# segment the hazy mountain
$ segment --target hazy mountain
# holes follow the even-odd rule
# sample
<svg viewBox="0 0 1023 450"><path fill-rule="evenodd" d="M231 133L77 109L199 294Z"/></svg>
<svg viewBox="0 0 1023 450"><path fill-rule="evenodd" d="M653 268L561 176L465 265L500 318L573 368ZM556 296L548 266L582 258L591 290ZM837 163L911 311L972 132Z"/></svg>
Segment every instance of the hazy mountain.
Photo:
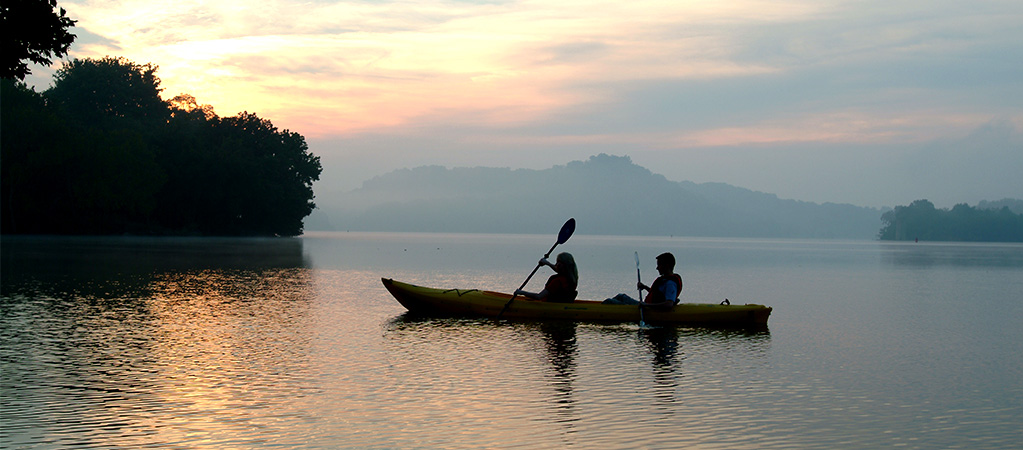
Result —
<svg viewBox="0 0 1023 450"><path fill-rule="evenodd" d="M307 221L306 230L477 232L508 233L548 233L555 230L569 217L576 217L578 233L620 235L661 235L759 237L875 238L880 226L881 210L844 204L821 204L780 199L776 196L720 183L675 182L632 163L631 158L601 154L584 161L577 161L543 170L495 168L449 168L429 166L398 170L366 181L361 188L336 196L315 199L321 210Z"/></svg>

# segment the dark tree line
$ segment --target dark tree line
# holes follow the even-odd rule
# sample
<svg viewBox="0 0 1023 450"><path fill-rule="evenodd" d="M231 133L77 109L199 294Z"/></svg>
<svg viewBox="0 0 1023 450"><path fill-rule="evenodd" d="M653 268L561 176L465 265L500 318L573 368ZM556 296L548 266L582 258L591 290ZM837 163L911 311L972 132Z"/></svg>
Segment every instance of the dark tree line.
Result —
<svg viewBox="0 0 1023 450"><path fill-rule="evenodd" d="M320 178L321 168L319 157L310 154L303 135L278 129L269 121L247 112L233 117L218 117L209 105L201 105L192 97L185 94L164 102L155 65L140 65L122 58L107 57L102 59L76 59L66 64L55 73L52 87L40 94L22 83L5 78L2 83L2 133L0 137L0 186L2 190L2 232L26 234L124 234L251 235L297 235L303 231L302 220L314 209L312 183Z"/></svg>
<svg viewBox="0 0 1023 450"><path fill-rule="evenodd" d="M958 204L950 209L938 209L928 200L916 200L908 206L898 206L882 215L882 226L878 236L882 240L974 241L997 242L1023 242L1023 214L1015 214L1006 207L999 209L979 209L963 204Z"/></svg>

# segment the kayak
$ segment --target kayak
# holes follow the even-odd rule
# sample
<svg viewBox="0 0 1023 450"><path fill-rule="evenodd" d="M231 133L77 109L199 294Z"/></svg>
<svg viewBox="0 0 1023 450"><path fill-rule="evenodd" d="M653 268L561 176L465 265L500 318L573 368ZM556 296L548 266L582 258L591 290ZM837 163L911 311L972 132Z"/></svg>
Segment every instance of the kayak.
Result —
<svg viewBox="0 0 1023 450"><path fill-rule="evenodd" d="M413 313L435 316L457 316L538 320L565 320L607 322L640 322L639 305L604 304L600 301L578 300L571 303L551 303L517 296L505 310L505 306L512 298L511 294L475 289L444 289L425 287L382 278L383 285L407 310ZM649 308L643 310L642 320L649 323L733 326L765 325L773 308L756 304L735 305L722 304L681 303L668 310Z"/></svg>

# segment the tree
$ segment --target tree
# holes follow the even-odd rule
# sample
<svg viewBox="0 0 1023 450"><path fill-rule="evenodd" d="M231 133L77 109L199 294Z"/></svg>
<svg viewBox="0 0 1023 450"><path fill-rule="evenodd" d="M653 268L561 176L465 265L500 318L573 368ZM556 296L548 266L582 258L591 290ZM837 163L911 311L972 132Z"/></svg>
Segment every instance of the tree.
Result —
<svg viewBox="0 0 1023 450"><path fill-rule="evenodd" d="M1014 214L1005 206L1001 210L977 209L965 204L957 204L951 209L936 209L932 203L926 200L917 200L906 206L898 206L882 215L883 225L877 237L882 240L912 240L953 241L1018 242L1023 241L1023 215Z"/></svg>
<svg viewBox="0 0 1023 450"><path fill-rule="evenodd" d="M35 227L28 222L36 215L32 213L33 209L46 206L33 201L33 193L47 187L34 184L39 178L32 174L36 169L37 159L35 155L42 149L52 145L55 135L47 131L60 128L59 120L47 110L43 96L21 82L17 82L11 79L1 79L0 84L1 97L0 108L3 130L0 134L0 190L3 208L0 215L3 233L19 232L23 229L31 229Z"/></svg>
<svg viewBox="0 0 1023 450"><path fill-rule="evenodd" d="M151 64L140 65L123 58L106 57L101 59L75 59L63 65L54 75L53 87L43 93L49 105L67 124L63 130L66 135L60 148L50 149L50 155L59 154L68 165L55 183L68 185L66 211L76 215L65 223L74 226L66 232L93 233L125 232L143 226L156 208L156 196L166 179L165 171L156 163L157 151L154 140L162 131L170 114L168 106L160 97L160 81L156 74L157 67Z"/></svg>
<svg viewBox="0 0 1023 450"><path fill-rule="evenodd" d="M62 8L55 12L56 0L5 0L0 7L0 28L3 34L2 51L0 51L0 78L23 80L29 72L28 62L49 66L53 58L65 57L76 36L68 31L77 22L66 16L66 11Z"/></svg>
<svg viewBox="0 0 1023 450"><path fill-rule="evenodd" d="M153 64L140 65L119 57L70 61L55 74L53 87L41 95L14 80L3 80L2 177L2 229L3 233L104 234L297 235L303 231L302 219L314 209L312 184L321 174L319 158L309 153L303 136L276 128L270 121L248 113L220 119L209 105L201 105L195 98L184 93L165 103L160 97L160 82Z"/></svg>
<svg viewBox="0 0 1023 450"><path fill-rule="evenodd" d="M219 200L214 221L230 234L265 234L296 235L302 233L302 219L314 210L312 183L318 179L322 169L318 157L308 153L308 147L302 135L284 130L279 130L269 121L251 113L244 112L236 116L215 120L210 141L214 146L216 178L211 181L216 189L205 194Z"/></svg>
<svg viewBox="0 0 1023 450"><path fill-rule="evenodd" d="M94 126L144 128L160 126L170 117L169 105L160 98L160 79L155 75L158 67L152 64L140 65L126 59L107 56L101 59L73 59L55 72L53 87L44 94L74 122Z"/></svg>
<svg viewBox="0 0 1023 450"><path fill-rule="evenodd" d="M165 178L156 162L149 136L153 131L127 127L111 128L84 126L70 119L64 110L52 107L45 94L41 95L13 80L3 80L3 119L1 171L3 199L2 232L7 233L105 234L127 232L146 222L156 206L155 197Z"/></svg>

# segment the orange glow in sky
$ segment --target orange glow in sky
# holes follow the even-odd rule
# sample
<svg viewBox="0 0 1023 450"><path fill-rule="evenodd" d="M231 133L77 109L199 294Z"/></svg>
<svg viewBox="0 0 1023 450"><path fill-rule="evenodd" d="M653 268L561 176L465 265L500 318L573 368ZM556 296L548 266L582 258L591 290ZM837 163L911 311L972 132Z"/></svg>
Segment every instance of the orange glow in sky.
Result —
<svg viewBox="0 0 1023 450"><path fill-rule="evenodd" d="M117 56L158 65L166 99L187 92L225 117L249 110L313 141L344 143L311 148L319 154L368 161L381 153L380 136L406 136L402 158L403 164L390 168L382 161L343 176L347 178L418 164L542 166L606 151L631 154L639 164L668 164L668 149L796 143L887 145L961 139L992 123L1008 126L1016 143L1023 123L1023 46L1023 3L1017 1L912 3L876 0L696 1L368 1L76 0L58 2L77 22L71 57ZM711 181L728 181L732 171L699 171Z"/></svg>
<svg viewBox="0 0 1023 450"><path fill-rule="evenodd" d="M709 24L786 22L811 16L817 8L808 3L732 2L726 5L709 1L671 2L520 2L474 5L470 2L254 2L248 3L205 1L62 2L88 33L104 37L100 42L82 38L72 51L74 57L124 56L139 63L150 62L159 65L166 97L187 92L227 115L244 110L256 111L306 135L330 135L414 124L419 119L453 118L501 125L539 119L562 108L607 100L606 89L579 89L573 84L608 84L672 78L687 79L739 76L784 70L761 63L743 63L730 58L737 45L726 35L708 31Z"/></svg>

